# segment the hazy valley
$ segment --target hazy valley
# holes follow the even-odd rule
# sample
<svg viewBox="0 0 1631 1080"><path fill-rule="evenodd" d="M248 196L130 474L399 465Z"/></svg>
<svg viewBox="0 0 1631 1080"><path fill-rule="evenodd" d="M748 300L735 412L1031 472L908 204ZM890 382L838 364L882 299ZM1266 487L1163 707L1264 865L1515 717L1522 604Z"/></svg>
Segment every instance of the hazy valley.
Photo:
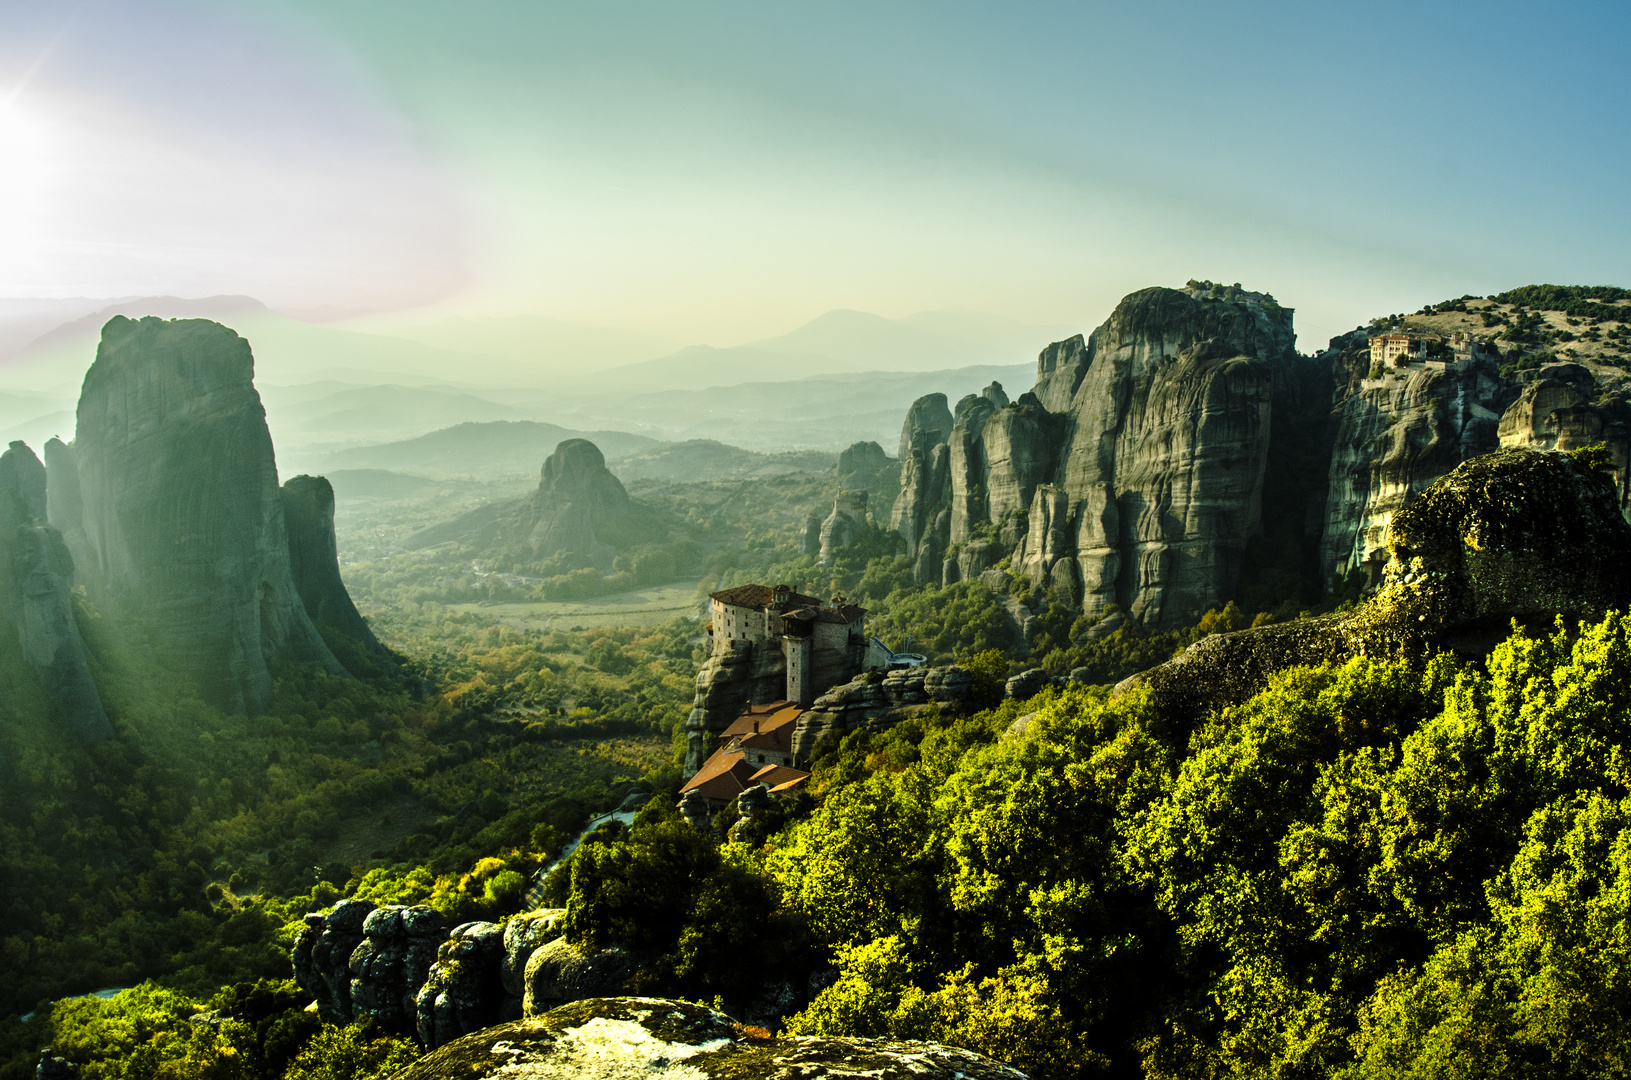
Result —
<svg viewBox="0 0 1631 1080"><path fill-rule="evenodd" d="M583 1000L629 993L699 1002L694 1032L661 1036L721 1070L812 1062L792 1035L925 1040L947 1075L1011 1065L1030 1076L1407 1075L1456 1056L1470 1076L1509 1066L1553 1071L1588 1043L1618 1046L1628 792L1618 763L1631 676L1624 612L1631 591L1631 290L1534 286L1385 316L1304 352L1292 312L1268 293L1194 280L1130 294L1089 334L937 312L900 320L836 311L781 337L715 350L536 321L343 330L300 322L244 298L1 307L0 660L13 693L0 705L4 1077L30 1076L45 1044L86 1077L422 1077Z"/></svg>

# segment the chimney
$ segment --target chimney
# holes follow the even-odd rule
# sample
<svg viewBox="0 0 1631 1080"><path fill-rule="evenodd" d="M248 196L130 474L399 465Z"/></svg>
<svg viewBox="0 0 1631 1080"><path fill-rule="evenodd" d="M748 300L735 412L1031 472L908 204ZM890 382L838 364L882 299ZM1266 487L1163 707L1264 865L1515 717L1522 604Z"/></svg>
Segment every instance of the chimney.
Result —
<svg viewBox="0 0 1631 1080"><path fill-rule="evenodd" d="M755 720L752 725L753 733L755 735L759 734L759 721Z"/></svg>

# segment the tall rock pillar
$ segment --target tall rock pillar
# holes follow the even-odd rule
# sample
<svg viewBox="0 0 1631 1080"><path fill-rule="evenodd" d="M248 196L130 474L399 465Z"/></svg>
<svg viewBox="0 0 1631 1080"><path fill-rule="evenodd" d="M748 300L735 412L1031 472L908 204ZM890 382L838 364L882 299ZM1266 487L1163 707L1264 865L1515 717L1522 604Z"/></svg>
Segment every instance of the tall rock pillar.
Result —
<svg viewBox="0 0 1631 1080"><path fill-rule="evenodd" d="M227 328L210 321L114 318L105 325L96 359L87 373L78 407L77 462L88 565L81 568L88 590L127 614L142 617L174 666L197 681L208 697L237 713L263 709L271 696L270 663L284 660L314 665L337 675L347 674L315 630L292 580L283 505L264 410L252 382L253 360L249 344Z"/></svg>

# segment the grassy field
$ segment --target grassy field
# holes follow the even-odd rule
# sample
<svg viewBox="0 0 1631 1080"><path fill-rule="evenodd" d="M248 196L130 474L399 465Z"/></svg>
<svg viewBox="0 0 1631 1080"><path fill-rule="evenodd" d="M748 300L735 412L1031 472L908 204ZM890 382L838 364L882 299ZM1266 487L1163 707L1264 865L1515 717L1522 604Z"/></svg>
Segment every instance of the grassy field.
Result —
<svg viewBox="0 0 1631 1080"><path fill-rule="evenodd" d="M451 605L449 611L476 612L515 628L538 631L584 629L595 627L653 625L680 616L696 615L700 609L696 598L697 580L688 580L585 601L555 601L501 604L486 606L475 604Z"/></svg>

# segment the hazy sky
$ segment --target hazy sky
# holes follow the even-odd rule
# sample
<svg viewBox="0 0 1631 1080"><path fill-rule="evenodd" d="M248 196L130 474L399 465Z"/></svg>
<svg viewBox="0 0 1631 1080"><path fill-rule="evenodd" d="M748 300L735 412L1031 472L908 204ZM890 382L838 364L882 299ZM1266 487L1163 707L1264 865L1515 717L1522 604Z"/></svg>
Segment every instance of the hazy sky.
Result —
<svg viewBox="0 0 1631 1080"><path fill-rule="evenodd" d="M1130 289L1199 276L1268 290L1295 307L1305 349L1371 315L1534 281L1630 284L1631 6L1621 3L902 3L697 3L267 0L0 0L0 296L246 293L295 310L430 306L464 314L536 313L725 344L782 331L829 308L848 307L895 315L957 307L1090 329Z"/></svg>

